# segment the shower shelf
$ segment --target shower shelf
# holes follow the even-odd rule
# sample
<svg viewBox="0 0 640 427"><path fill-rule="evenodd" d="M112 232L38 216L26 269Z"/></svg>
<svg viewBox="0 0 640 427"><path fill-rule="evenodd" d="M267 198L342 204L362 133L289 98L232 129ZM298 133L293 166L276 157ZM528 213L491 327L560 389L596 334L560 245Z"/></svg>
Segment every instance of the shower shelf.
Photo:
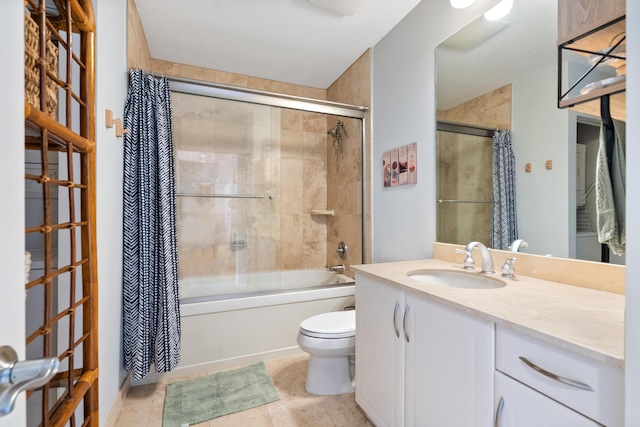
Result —
<svg viewBox="0 0 640 427"><path fill-rule="evenodd" d="M318 216L334 216L335 213L334 210L318 209L312 209L310 212L311 215Z"/></svg>
<svg viewBox="0 0 640 427"><path fill-rule="evenodd" d="M232 198L253 199L264 198L264 195L242 194L211 194L189 193L177 193L176 196L179 197L188 197L211 198Z"/></svg>

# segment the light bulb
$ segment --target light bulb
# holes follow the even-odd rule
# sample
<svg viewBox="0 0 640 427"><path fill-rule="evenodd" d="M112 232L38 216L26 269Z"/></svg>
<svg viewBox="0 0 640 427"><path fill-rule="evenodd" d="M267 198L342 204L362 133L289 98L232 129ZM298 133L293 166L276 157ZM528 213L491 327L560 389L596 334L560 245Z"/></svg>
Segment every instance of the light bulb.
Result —
<svg viewBox="0 0 640 427"><path fill-rule="evenodd" d="M450 3L452 7L459 9L465 8L469 6L475 2L475 0L450 0Z"/></svg>
<svg viewBox="0 0 640 427"><path fill-rule="evenodd" d="M507 15L511 10L513 6L513 0L503 0L483 14L486 19L491 21L500 19Z"/></svg>

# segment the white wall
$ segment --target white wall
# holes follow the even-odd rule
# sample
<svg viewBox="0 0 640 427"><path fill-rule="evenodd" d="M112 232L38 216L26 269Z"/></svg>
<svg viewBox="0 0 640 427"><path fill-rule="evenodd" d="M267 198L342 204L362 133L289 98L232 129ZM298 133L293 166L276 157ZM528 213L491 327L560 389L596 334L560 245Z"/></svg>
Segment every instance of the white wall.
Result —
<svg viewBox="0 0 640 427"><path fill-rule="evenodd" d="M512 114L513 146L516 163L517 212L519 237L525 239L529 244L528 251L538 254L550 254L560 257L569 257L569 230L575 229L575 195L575 179L569 183L569 170L575 170L575 154L569 155L576 140L575 113L556 108L556 98L557 72L555 67L551 67L529 75L524 79L514 81L512 85ZM554 163L551 170L545 169L545 163L548 159ZM525 173L525 163L531 163L531 172Z"/></svg>
<svg viewBox="0 0 640 427"><path fill-rule="evenodd" d="M493 0L480 1L465 10L455 10L449 6L449 0L421 1L415 9L373 48L372 123L373 146L372 151L372 187L373 225L372 260L378 262L431 257L432 245L436 238L436 223L435 132L435 74L434 51L436 46L477 17L497 1ZM385 151L417 140L418 150L418 184L387 188L382 187L382 156Z"/></svg>
<svg viewBox="0 0 640 427"><path fill-rule="evenodd" d="M627 229L627 252L626 323L625 372L626 392L626 427L640 426L640 361L640 263L640 249L638 245L640 241L640 187L640 168L634 166L636 161L640 161L640 102L640 26L628 24L640 22L640 3L636 0L627 0L627 53L629 59L627 63L627 165Z"/></svg>
<svg viewBox="0 0 640 427"><path fill-rule="evenodd" d="M104 425L107 417L125 377L122 358L122 304L121 300L122 292L122 157L123 150L122 138L117 138L113 129L107 129L105 125L105 109L113 110L114 118L122 118L128 82L126 56L126 0L94 0L97 25L96 141L97 145L96 165L97 173L97 237L99 304L99 362L100 372L99 389L100 425Z"/></svg>
<svg viewBox="0 0 640 427"><path fill-rule="evenodd" d="M419 183L414 187L383 189L380 168L373 168L373 262L425 257L431 255L431 245L435 238L435 148L434 49L441 42L496 2L480 1L471 8L461 11L451 9L447 0L433 0L422 2L373 49L373 143L372 164L379 165L383 151L414 140L418 141ZM640 259L640 249L633 244L640 240L640 187L630 183L627 189L627 260L626 363L626 427L640 425L640 351L640 264L632 262ZM628 58L627 112L627 163L633 165L635 159L640 159L640 139L640 26L627 25ZM627 0L627 22L640 22L640 2ZM627 182L640 183L640 168L628 167Z"/></svg>
<svg viewBox="0 0 640 427"><path fill-rule="evenodd" d="M0 270L2 274L0 285L2 291L0 295L0 346L11 345L23 360L25 356L25 305L16 303L24 300L24 223L24 97L23 93L24 81L24 50L22 43L16 43L16 34L23 33L23 5L19 2L3 2L0 6L0 38L5 41L0 46L0 57L4 63L0 70L0 115L0 129L2 129L2 155L5 160L0 170L0 180L2 187L3 208L0 214L3 223L11 226L3 226L0 232ZM0 418L0 426L5 427L23 426L25 418L25 398L23 392L19 397L13 413Z"/></svg>

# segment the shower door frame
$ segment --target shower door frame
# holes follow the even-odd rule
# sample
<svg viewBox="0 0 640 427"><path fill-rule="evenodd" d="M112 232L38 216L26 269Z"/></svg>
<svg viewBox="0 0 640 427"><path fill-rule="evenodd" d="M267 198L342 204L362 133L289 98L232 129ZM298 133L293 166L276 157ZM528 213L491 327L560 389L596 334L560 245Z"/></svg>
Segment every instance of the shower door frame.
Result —
<svg viewBox="0 0 640 427"><path fill-rule="evenodd" d="M361 150L362 175L361 200L362 211L361 216L361 263L365 263L366 255L366 242L367 238L365 217L367 202L366 192L367 188L366 173L366 114L369 107L277 93L210 82L167 75L154 74L158 77L165 78L169 81L170 91L180 93L263 105L345 117L360 120Z"/></svg>

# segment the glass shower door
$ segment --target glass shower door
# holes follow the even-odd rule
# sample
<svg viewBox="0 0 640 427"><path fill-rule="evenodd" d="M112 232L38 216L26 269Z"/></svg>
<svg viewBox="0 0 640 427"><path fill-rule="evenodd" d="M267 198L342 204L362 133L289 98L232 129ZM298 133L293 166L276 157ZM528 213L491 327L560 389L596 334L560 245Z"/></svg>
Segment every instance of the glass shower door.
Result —
<svg viewBox="0 0 640 427"><path fill-rule="evenodd" d="M279 193L279 164L280 112L278 108L196 95L172 92L174 147L175 151L178 212L178 239L180 274L180 299L204 296L264 291L279 287L279 204L275 202Z"/></svg>

